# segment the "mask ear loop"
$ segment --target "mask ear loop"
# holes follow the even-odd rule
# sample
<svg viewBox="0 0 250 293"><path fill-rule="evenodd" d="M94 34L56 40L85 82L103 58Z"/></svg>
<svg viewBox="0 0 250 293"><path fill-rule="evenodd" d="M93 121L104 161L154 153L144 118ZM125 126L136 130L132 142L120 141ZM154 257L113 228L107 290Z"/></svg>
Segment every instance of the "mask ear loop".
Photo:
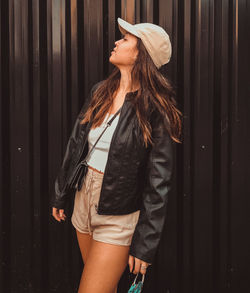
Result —
<svg viewBox="0 0 250 293"><path fill-rule="evenodd" d="M146 274L142 274L142 282L141 280L142 284L144 283L145 275ZM138 272L137 274L132 285L135 285L136 280L139 274Z"/></svg>
<svg viewBox="0 0 250 293"><path fill-rule="evenodd" d="M137 274L132 285L135 285L136 280L138 276L138 274Z"/></svg>

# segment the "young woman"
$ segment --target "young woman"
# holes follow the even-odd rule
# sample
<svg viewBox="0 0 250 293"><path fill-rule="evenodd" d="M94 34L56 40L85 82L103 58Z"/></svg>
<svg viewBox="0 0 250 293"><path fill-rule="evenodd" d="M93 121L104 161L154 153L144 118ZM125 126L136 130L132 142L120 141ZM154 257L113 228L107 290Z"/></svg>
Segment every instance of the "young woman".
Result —
<svg viewBox="0 0 250 293"><path fill-rule="evenodd" d="M76 121L68 143L62 166L55 183L55 193L52 199L53 215L57 221L66 220L64 209L71 190L70 185L79 163L86 158L88 165L87 174L78 182L71 221L75 229L84 264L84 268L81 279L78 293L117 293L117 285L127 265L134 274L145 274L148 266L153 263L163 229L174 164L174 142L180 143L181 127L181 113L176 107L174 92L167 79L160 73L160 68L169 62L171 55L171 44L168 36L164 29L151 23L131 24L118 18L119 28L124 37L117 41L109 59L116 68L107 79L95 84ZM93 150L88 153L111 118L114 118L111 124L105 131Z"/></svg>

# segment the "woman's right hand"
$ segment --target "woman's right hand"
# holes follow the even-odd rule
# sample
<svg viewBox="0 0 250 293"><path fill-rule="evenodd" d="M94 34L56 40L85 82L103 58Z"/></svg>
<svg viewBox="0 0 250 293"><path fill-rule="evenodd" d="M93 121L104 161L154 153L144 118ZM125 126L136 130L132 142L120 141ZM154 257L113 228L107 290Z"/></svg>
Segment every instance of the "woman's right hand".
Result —
<svg viewBox="0 0 250 293"><path fill-rule="evenodd" d="M64 213L64 209L60 209L53 207L52 210L52 215L57 221L61 222L61 220L65 221L66 215Z"/></svg>

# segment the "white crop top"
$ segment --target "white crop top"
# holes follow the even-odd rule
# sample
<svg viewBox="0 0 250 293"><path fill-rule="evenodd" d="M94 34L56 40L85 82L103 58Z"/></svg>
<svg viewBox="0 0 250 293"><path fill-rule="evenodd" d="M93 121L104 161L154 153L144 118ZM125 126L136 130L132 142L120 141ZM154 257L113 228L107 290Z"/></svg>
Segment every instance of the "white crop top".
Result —
<svg viewBox="0 0 250 293"><path fill-rule="evenodd" d="M104 172L108 156L109 150L110 145L113 134L118 122L120 113L119 113L112 122L111 126L107 127L107 128L96 145L91 153L87 159L87 163L91 166L100 171ZM106 126L108 121L115 115L107 113L102 124L94 129L90 129L88 136L89 150L91 149L100 135L103 130Z"/></svg>

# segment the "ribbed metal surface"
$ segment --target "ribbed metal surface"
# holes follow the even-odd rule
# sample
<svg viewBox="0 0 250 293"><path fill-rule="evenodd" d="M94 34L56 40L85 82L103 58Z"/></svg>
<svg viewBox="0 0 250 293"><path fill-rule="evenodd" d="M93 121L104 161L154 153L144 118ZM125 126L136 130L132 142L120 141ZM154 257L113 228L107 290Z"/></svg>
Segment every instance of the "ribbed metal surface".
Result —
<svg viewBox="0 0 250 293"><path fill-rule="evenodd" d="M196 293L248 292L249 284L250 241L249 230L250 176L249 91L249 3L245 0L202 1L198 0L173 1L167 0L149 1L53 0L2 0L0 6L1 13L0 82L1 97L0 112L1 141L0 148L0 182L1 186L0 209L0 255L1 259L0 292L42 292L76 292L83 266L74 230L70 221L73 204L73 199L66 212L68 220L61 225L53 219L49 207L49 200L54 188L54 181L61 164L67 141L75 119L92 85L107 76L112 68L108 58L116 40L121 37L115 20L119 17L136 22L153 22L164 27L169 34L173 47L173 55L168 67L168 76L176 84L178 105L184 114L184 141L182 145L177 145L176 170L173 189L169 200L166 226L154 265L148 269L143 292L180 293ZM130 280L127 268L119 284L119 292L127 292Z"/></svg>

